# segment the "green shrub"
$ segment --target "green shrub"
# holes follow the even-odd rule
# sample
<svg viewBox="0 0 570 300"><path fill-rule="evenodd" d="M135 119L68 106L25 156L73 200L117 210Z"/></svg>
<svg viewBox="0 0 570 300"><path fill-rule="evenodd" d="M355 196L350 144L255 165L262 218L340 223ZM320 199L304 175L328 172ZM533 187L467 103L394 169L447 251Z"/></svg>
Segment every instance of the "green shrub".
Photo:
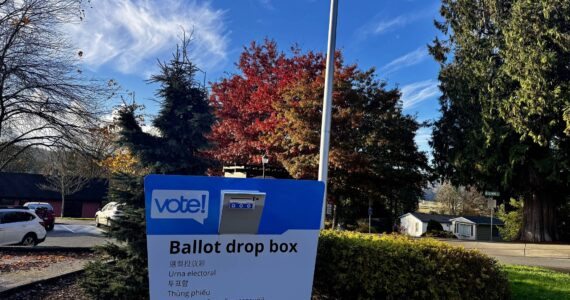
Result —
<svg viewBox="0 0 570 300"><path fill-rule="evenodd" d="M315 292L323 298L330 299L508 299L510 295L509 284L505 275L496 261L476 251L455 247L430 239L414 240L405 236L395 235L380 236L346 232L323 231L320 237L314 283Z"/></svg>
<svg viewBox="0 0 570 300"><path fill-rule="evenodd" d="M433 237L440 238L453 239L457 238L452 232L446 231L427 231L420 236L425 237Z"/></svg>
<svg viewBox="0 0 570 300"><path fill-rule="evenodd" d="M504 240L509 241L513 241L518 239L520 235L520 231L522 227L522 219L523 215L524 203L522 199L518 201L515 199L511 198L509 204L514 209L508 212L507 211L504 203L499 206L497 214L497 217L504 222L504 226L498 228L500 236Z"/></svg>
<svg viewBox="0 0 570 300"><path fill-rule="evenodd" d="M427 231L444 231L442 226L439 222L432 220L431 219L428 223L427 227Z"/></svg>

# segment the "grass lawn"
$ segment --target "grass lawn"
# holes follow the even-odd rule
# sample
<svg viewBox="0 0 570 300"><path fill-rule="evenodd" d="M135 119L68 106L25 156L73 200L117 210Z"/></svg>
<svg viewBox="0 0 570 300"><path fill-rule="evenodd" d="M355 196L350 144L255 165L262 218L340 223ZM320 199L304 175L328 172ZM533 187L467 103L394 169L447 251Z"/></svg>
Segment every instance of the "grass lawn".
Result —
<svg viewBox="0 0 570 300"><path fill-rule="evenodd" d="M504 268L508 274L508 278L511 284L512 296L513 299L570 299L570 274L557 272L542 268L510 265L505 265Z"/></svg>

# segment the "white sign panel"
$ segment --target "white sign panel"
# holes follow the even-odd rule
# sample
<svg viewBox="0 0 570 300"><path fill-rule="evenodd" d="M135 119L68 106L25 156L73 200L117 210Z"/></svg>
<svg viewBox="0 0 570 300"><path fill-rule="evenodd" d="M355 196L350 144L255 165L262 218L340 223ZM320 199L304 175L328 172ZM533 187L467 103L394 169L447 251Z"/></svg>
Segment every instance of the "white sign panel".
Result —
<svg viewBox="0 0 570 300"><path fill-rule="evenodd" d="M264 299L310 299L311 295L320 223L324 187L321 182L311 181L281 180L151 175L145 179L145 188L147 219L147 241L149 264L150 295L152 300L175 299L222 299L227 300Z"/></svg>

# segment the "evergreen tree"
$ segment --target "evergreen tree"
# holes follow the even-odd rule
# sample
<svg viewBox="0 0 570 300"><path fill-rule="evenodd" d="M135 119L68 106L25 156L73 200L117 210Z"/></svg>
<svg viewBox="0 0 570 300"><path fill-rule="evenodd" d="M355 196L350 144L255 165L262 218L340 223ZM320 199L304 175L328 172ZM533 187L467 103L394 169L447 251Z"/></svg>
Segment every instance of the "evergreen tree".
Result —
<svg viewBox="0 0 570 300"><path fill-rule="evenodd" d="M191 175L203 175L211 163L200 154L209 145L205 137L209 131L214 120L208 103L206 90L195 81L196 66L189 60L187 53L188 41L185 37L168 63L160 63L160 72L149 81L161 84L156 95L162 99L160 112L152 124L158 131L157 135L143 132L136 115L137 105L124 106L119 112L120 145L128 148L133 155L138 159L141 169L153 173ZM118 173L112 178L108 197L110 201L115 201L123 204L124 217L111 224L109 236L119 241L122 245L108 244L100 248L101 260L91 264L87 267L83 286L87 292L97 299L147 299L149 294L148 281L144 188L141 172L134 174Z"/></svg>
<svg viewBox="0 0 570 300"><path fill-rule="evenodd" d="M568 31L570 5L567 0L537 1L530 0L498 1L443 0L441 10L444 21L435 23L445 36L444 40L436 39L430 53L442 64L439 76L443 95L440 100L442 116L435 124L433 135L434 161L439 174L456 184L467 185L475 184L482 190L499 188L505 201L511 197L524 199L525 204L520 239L533 242L558 240L557 219L561 206L568 198L570 190L570 137L565 131L564 113L569 104L569 63L570 53Z"/></svg>

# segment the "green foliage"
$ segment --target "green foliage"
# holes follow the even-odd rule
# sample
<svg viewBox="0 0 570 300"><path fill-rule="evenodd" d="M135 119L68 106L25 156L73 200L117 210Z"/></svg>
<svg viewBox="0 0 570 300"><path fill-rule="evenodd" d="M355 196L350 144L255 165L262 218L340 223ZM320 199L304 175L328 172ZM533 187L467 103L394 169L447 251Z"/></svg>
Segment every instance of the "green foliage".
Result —
<svg viewBox="0 0 570 300"><path fill-rule="evenodd" d="M458 238L451 232L445 231L427 231L420 236L425 237L443 238L447 239L454 239Z"/></svg>
<svg viewBox="0 0 570 300"><path fill-rule="evenodd" d="M512 210L507 211L504 203L498 206L497 217L504 222L505 226L498 228L500 235L504 240L509 241L517 240L520 236L520 233L522 226L523 208L524 204L522 199L518 201L512 197L509 203Z"/></svg>
<svg viewBox="0 0 570 300"><path fill-rule="evenodd" d="M120 144L128 148L142 165L150 169L152 173L175 174L204 174L212 162L204 157L201 152L207 149L209 144L205 136L209 133L214 120L208 101L205 87L200 86L194 78L198 68L190 61L186 52L189 40L183 39L181 47L178 47L169 63L159 63L160 73L152 76L150 82L161 84L156 95L162 98L161 109L152 124L159 132L159 136L143 132L135 114L136 106L127 106L119 111L119 120L121 131Z"/></svg>
<svg viewBox="0 0 570 300"><path fill-rule="evenodd" d="M314 287L319 294L334 299L508 299L510 294L507 278L495 260L475 251L450 246L441 242L429 239L414 240L408 237L391 235L379 236L345 232L323 231L319 243L314 283Z"/></svg>
<svg viewBox="0 0 570 300"><path fill-rule="evenodd" d="M439 222L432 220L431 219L428 223L427 227L427 231L443 231L443 227L442 226Z"/></svg>
<svg viewBox="0 0 570 300"><path fill-rule="evenodd" d="M507 273L511 286L513 299L542 299L557 300L570 299L570 274L562 273L549 270L543 268L523 266L506 265L503 268Z"/></svg>
<svg viewBox="0 0 570 300"><path fill-rule="evenodd" d="M522 238L526 241L542 242L558 239L554 215L561 202L570 192L570 136L565 132L567 125L564 120L570 97L569 75L570 41L567 28L570 11L570 5L566 0L538 1L529 0L499 1L443 0L440 12L444 20L436 22L436 27L441 30L445 38L436 38L429 51L441 65L439 77L443 96L440 98L442 117L435 122L433 134L434 164L439 174L457 185L474 185L483 190L489 189L498 190L505 196L525 199Z"/></svg>
<svg viewBox="0 0 570 300"><path fill-rule="evenodd" d="M570 22L570 2L563 0L538 1L534 0L520 0L513 1L510 18L503 28L504 34L504 48L501 55L505 59L503 67L505 73L515 85L507 99L499 104L499 111L502 118L524 137L528 136L535 142L541 145L546 146L561 136L566 128L563 118L564 111L570 102L570 68L570 31L567 26Z"/></svg>
<svg viewBox="0 0 570 300"><path fill-rule="evenodd" d="M108 200L123 203L122 209L124 214L123 218L111 223L111 227L108 232L109 236L124 244L118 245L109 243L97 248L98 260L87 265L82 283L82 287L92 296L96 299L148 299L148 281L146 237L146 230L144 216L144 191L142 178L133 175L118 173L111 179Z"/></svg>
<svg viewBox="0 0 570 300"><path fill-rule="evenodd" d="M120 146L127 147L140 163L139 170L147 170L152 173L191 175L203 175L211 164L207 159L203 158L200 152L209 145L205 137L213 121L206 98L206 91L193 80L197 68L188 60L186 51L187 41L184 38L182 47L178 48L169 64L160 64L161 72L150 80L162 84L157 95L163 98L161 109L153 124L160 133L159 137L143 132L135 114L137 105L126 106L119 112ZM108 197L110 201L115 201L123 204L124 217L112 223L108 235L122 243L118 244L108 244L98 249L99 260L87 266L82 285L94 299L147 299L149 295L148 282L144 187L140 172L118 173L112 178Z"/></svg>

